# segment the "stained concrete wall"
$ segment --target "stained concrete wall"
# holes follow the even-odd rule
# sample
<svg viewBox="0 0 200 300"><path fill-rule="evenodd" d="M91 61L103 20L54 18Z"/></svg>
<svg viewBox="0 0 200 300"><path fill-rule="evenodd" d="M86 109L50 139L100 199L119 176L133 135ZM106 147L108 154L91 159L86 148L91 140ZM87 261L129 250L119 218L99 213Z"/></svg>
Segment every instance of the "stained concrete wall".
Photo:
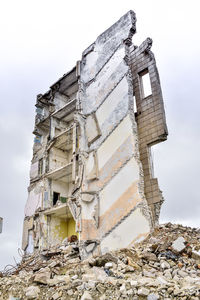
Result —
<svg viewBox="0 0 200 300"><path fill-rule="evenodd" d="M86 117L86 133L87 147L81 150L89 152L90 167L90 171L95 168L95 161L91 159L91 153L96 152L96 156L98 171L98 176L90 181L85 173L82 191L82 226L81 239L99 239L101 242L101 247L102 252L109 250L127 246L136 240L147 235L151 229L151 217L144 194L143 172L139 157L137 126L133 110L133 90L131 69L127 62L130 56L130 45L132 36L135 30L135 16L133 12L129 12L108 30L98 37L94 44L84 51L81 66L80 80L82 87L81 104L82 112ZM91 116L93 114L93 132L87 131L87 123L89 123L88 127L92 125ZM86 198L85 193L89 195L95 193L95 197ZM140 226L134 229L138 221ZM127 233L129 227L129 233Z"/></svg>
<svg viewBox="0 0 200 300"><path fill-rule="evenodd" d="M51 216L50 219L49 223L48 242L49 245L54 245L61 244L64 239L72 235L74 235L76 234L75 227L75 222L73 218L69 218L67 219Z"/></svg>

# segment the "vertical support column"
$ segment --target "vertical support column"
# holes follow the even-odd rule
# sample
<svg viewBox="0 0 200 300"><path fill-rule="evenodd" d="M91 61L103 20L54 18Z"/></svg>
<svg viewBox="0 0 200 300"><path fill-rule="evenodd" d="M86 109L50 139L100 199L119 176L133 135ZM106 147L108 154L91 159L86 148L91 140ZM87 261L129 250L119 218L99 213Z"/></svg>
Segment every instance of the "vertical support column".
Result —
<svg viewBox="0 0 200 300"><path fill-rule="evenodd" d="M50 120L50 138L53 139L55 135L55 122L53 117L51 117Z"/></svg>
<svg viewBox="0 0 200 300"><path fill-rule="evenodd" d="M73 126L73 131L72 135L73 139L72 150L73 161L72 166L72 182L75 183L76 177L76 132L77 134L76 129L76 123L74 123Z"/></svg>

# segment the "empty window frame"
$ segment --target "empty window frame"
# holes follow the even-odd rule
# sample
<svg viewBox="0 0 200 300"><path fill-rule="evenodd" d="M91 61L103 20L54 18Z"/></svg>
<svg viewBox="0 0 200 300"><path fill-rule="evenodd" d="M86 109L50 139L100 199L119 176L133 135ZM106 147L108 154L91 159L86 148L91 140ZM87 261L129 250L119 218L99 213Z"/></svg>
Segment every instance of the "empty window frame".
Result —
<svg viewBox="0 0 200 300"><path fill-rule="evenodd" d="M53 193L53 206L57 204L57 203L60 199L60 193L54 192Z"/></svg>
<svg viewBox="0 0 200 300"><path fill-rule="evenodd" d="M149 74L148 69L145 69L145 70L139 73L140 85L142 99L143 99L151 95L152 95L152 91L151 86L150 78Z"/></svg>
<svg viewBox="0 0 200 300"><path fill-rule="evenodd" d="M44 108L40 107L37 107L36 109L36 113L41 116L44 116Z"/></svg>
<svg viewBox="0 0 200 300"><path fill-rule="evenodd" d="M42 142L42 136L40 135L36 135L34 139L34 143L39 144L43 143Z"/></svg>
<svg viewBox="0 0 200 300"><path fill-rule="evenodd" d="M137 113L137 107L136 98L134 94L133 96L133 100L134 104L133 102L134 108L134 113Z"/></svg>

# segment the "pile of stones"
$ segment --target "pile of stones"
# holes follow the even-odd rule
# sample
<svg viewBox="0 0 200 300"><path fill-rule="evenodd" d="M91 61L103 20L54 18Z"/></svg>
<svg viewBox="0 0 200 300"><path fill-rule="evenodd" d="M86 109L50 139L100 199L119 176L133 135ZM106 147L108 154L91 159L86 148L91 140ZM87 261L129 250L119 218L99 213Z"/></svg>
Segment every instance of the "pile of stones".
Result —
<svg viewBox="0 0 200 300"><path fill-rule="evenodd" d="M200 229L197 229L169 223L155 227L154 232L149 235L147 239L133 247L119 250L107 253L101 256L91 256L84 260L80 260L80 255L78 242L73 242L28 256L23 257L21 263L11 272L5 271L0 274L0 300L24 300L28 299L55 300L76 299L87 300L98 299L102 300L113 299L146 299L150 300L165 299L200 299Z"/></svg>

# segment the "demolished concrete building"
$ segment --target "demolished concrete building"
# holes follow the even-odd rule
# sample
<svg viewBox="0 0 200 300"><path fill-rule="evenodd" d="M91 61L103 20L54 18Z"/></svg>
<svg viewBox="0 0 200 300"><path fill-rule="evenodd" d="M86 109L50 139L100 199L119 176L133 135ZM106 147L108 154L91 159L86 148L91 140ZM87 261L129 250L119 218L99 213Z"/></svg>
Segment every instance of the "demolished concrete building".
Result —
<svg viewBox="0 0 200 300"><path fill-rule="evenodd" d="M146 237L158 221L161 206L163 199L157 180L153 175L151 152L151 147L167 139L167 129L161 89L159 77L154 56L151 50L152 41L149 37L138 47L132 43L132 38L136 30L136 19L134 11L130 11L117 22L97 38L95 42L82 53L82 59L76 63L75 67L52 85L46 93L37 95L33 153L30 174L30 184L28 190L29 195L26 203L22 247L27 252L59 244L68 237L75 235L83 246L83 256L88 256L91 252L102 253L111 250L128 246Z"/></svg>

